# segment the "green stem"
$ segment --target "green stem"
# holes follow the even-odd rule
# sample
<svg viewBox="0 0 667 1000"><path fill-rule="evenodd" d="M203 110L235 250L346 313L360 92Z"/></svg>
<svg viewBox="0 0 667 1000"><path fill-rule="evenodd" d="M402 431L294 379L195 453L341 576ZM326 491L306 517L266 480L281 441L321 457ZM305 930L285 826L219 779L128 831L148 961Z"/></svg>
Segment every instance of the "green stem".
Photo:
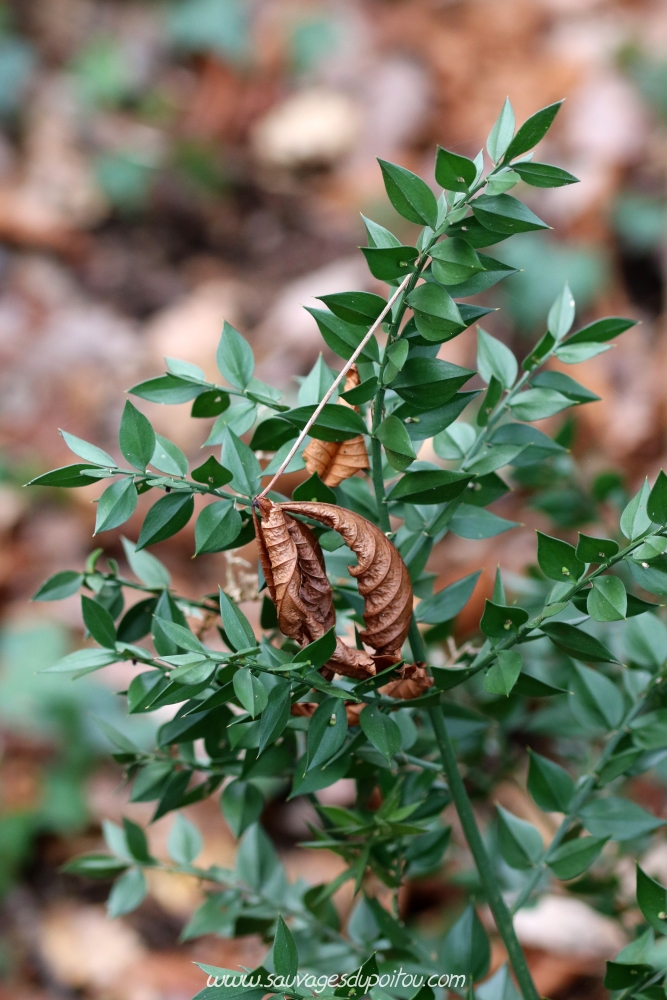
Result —
<svg viewBox="0 0 667 1000"><path fill-rule="evenodd" d="M506 949L524 1000L540 1000L524 954L515 932L511 915L502 896L493 866L481 836L471 804L457 765L455 753L445 724L442 706L429 708L429 715L439 747L443 766L455 807L484 889L487 901L493 915L495 923Z"/></svg>
<svg viewBox="0 0 667 1000"><path fill-rule="evenodd" d="M428 711L439 748L443 767L455 807L484 889L495 923L506 949L524 1000L541 1000L534 984L522 949L516 936L511 915L501 894L495 872L481 836L468 794L458 769L455 753L445 724L442 705L429 707ZM413 615L408 637L415 660L425 660L425 646Z"/></svg>

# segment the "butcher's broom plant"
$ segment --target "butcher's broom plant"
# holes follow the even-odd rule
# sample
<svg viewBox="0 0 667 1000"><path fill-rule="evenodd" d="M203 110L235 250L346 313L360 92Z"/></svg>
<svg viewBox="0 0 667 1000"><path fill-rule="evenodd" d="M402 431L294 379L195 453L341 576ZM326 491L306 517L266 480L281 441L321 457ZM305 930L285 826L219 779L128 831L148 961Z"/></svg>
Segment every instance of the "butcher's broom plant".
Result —
<svg viewBox="0 0 667 1000"><path fill-rule="evenodd" d="M132 400L168 405L192 402L192 418L209 420L208 457L193 469L177 445L156 432L134 401L126 401L117 441L122 460L63 431L77 462L32 480L45 488L101 485L95 530L105 539L134 515L142 493L152 497L136 539L123 538L127 570L96 548L82 569L63 570L45 582L34 599L59 600L80 591L87 644L49 669L78 678L123 659L137 668L124 696L130 715L160 712L155 748L147 753L120 732L104 727L136 802L155 802L154 820L175 811L166 859L152 856L144 830L129 819L104 825L109 854L83 855L65 867L75 875L111 880L109 916L125 915L143 903L150 869L183 873L203 882L207 895L183 935L258 936L268 944L265 962L248 976L203 965L201 998L285 996L430 998L452 989L470 1000L538 1000L539 995L513 925L513 915L546 892L573 896L622 921L630 943L607 967L606 986L622 998L665 996L667 891L638 866L636 903L613 876L619 854L640 858L664 822L631 799L632 777L660 767L667 754L666 630L652 595L667 595L667 476L662 472L627 502L615 477L601 476L587 487L568 450L571 420L554 437L533 425L599 398L561 369L608 350L634 320L610 316L575 328L575 303L567 285L552 304L542 336L521 361L498 339L478 325L477 373L445 360L448 342L492 312L486 292L514 270L485 251L509 237L549 227L509 190L569 185L577 178L532 156L560 107L544 107L517 129L508 101L475 161L438 147L433 187L400 165L379 161L389 199L401 217L421 227L414 245L405 245L384 227L365 218L367 268L385 295L358 290L323 296L321 308L310 309L330 354L343 360L337 373L320 357L291 400L255 377L252 347L226 322L216 354L221 384L211 383L197 365L168 357L167 372L131 388ZM538 531L534 565L523 579L498 572L478 626L458 648L456 619L472 597L477 571L433 593L435 575L425 570L432 551L449 532L463 539L489 539L518 526L489 508L514 486L569 528L569 541ZM339 876L321 885L289 880L261 820L269 799L307 799L311 820L307 849L333 852L341 858ZM174 593L168 571L149 549L187 527L198 497L194 555L238 567L229 554L256 541L257 572L237 579L221 573L224 588L195 600ZM404 920L402 887L424 877L457 885L462 907L448 926L426 932ZM179 810L214 795L239 845L234 869L198 864L203 839ZM513 779L527 814L545 813L539 827L497 803L496 788ZM489 930L501 938L508 963L490 971ZM341 779L352 779L357 793L345 803L339 793Z"/></svg>

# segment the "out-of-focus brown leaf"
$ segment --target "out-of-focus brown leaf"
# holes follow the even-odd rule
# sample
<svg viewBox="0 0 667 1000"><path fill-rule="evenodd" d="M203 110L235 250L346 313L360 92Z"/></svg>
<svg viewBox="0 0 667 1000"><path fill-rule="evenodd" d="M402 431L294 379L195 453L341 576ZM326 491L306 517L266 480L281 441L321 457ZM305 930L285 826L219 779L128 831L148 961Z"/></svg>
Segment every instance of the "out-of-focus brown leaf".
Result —
<svg viewBox="0 0 667 1000"><path fill-rule="evenodd" d="M306 525L284 513L280 507L265 497L256 501L263 520L253 512L261 562L270 595L276 607L280 631L303 645L318 639L335 624L332 589L326 576L322 551L313 533ZM363 650L351 649L337 637L336 649L326 668L337 673L362 678L375 674L375 666L371 657Z"/></svg>
<svg viewBox="0 0 667 1000"><path fill-rule="evenodd" d="M400 669L398 678L379 688L380 693L393 698L409 700L418 697L433 686L433 679L427 674L425 663L415 663L413 664L406 664Z"/></svg>
<svg viewBox="0 0 667 1000"><path fill-rule="evenodd" d="M357 579L359 592L364 597L366 629L359 634L363 642L374 648L379 655L392 657L396 663L400 658L400 650L408 632L413 604L413 593L408 571L398 551L380 529L358 514L335 505L315 502L290 502L281 504L282 511L307 516L338 532L358 557L358 565L348 569Z"/></svg>
<svg viewBox="0 0 667 1000"><path fill-rule="evenodd" d="M363 435L341 442L328 442L312 438L302 454L309 474L317 472L323 482L331 488L338 486L342 481L369 467L369 461ZM344 390L347 391L359 385L361 380L355 364L347 373ZM358 411L358 407L353 407L340 397L338 403Z"/></svg>

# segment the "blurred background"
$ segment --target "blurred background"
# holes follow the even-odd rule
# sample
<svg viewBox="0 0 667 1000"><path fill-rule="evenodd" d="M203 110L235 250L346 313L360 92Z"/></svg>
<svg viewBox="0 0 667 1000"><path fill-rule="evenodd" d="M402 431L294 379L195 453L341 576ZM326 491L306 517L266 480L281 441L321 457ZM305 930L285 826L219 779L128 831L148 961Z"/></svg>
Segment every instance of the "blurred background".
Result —
<svg viewBox="0 0 667 1000"><path fill-rule="evenodd" d="M658 470L667 450L667 339L665 332L667 129L667 5L657 0L118 0L4 0L0 10L0 999L85 998L104 1000L186 1000L204 984L193 959L229 967L257 962L265 949L252 937L233 945L214 936L179 944L179 937L202 896L194 884L154 878L149 899L135 915L109 925L102 905L108 888L59 874L59 867L72 853L99 848L101 818L148 820L148 806L130 805L95 718L126 726L120 674L77 681L35 674L81 641L78 600L28 605L40 581L59 569L79 568L92 547L95 490L25 491L20 486L32 476L71 460L57 427L113 450L125 388L162 370L163 354L188 359L214 376L214 351L225 318L254 344L259 376L293 394L321 348L315 324L303 308L315 295L372 286L357 246L364 241L360 210L409 241L414 230L388 206L375 157L382 156L431 178L435 143L474 157L508 94L520 121L551 101L568 98L538 156L581 177L577 187L520 192L555 231L503 243L496 254L523 270L492 293L502 306L486 327L521 352L540 331L548 307L566 279L572 284L581 323L612 312L642 320L612 350L589 361L574 374L603 398L559 432L581 462L579 473L566 461L541 483L528 483L502 501L498 512L526 523L527 528L480 543L448 538L431 562L445 583L483 565L519 572L533 559L533 527L566 533L574 525L604 519L604 503ZM601 963L619 944L611 921L572 911L567 919L533 915L519 931L532 951L542 991L554 997L595 996ZM247 568L218 555L191 561L192 540L187 531L155 549L172 571L175 589L190 596L240 581ZM278 807L264 818L291 871L320 882L337 859L311 858L295 846L307 830L297 810ZM188 420L188 408L144 405L156 428L194 456L203 438L201 422ZM235 845L214 802L191 810L204 833L208 860L230 865ZM436 914L448 892L436 879L411 887L406 912ZM475 335L470 330L443 351L448 360L474 367ZM151 841L159 853L173 817L154 826ZM133 738L151 742L152 722L134 719ZM100 543L122 560L118 532ZM485 573L468 624L492 583Z"/></svg>

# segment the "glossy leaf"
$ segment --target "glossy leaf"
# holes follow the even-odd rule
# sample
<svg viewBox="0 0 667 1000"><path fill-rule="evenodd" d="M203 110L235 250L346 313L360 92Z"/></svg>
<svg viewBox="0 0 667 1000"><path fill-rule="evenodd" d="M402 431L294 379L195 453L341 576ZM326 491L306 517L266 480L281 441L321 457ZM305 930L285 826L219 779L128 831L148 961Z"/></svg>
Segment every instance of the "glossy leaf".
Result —
<svg viewBox="0 0 667 1000"><path fill-rule="evenodd" d="M549 129L563 102L559 101L541 109L524 122L517 132L506 151L505 159L510 160L530 150L542 139Z"/></svg>
<svg viewBox="0 0 667 1000"><path fill-rule="evenodd" d="M116 638L116 631L113 619L106 608L94 600L82 594L81 601L82 615L85 626L92 638L102 646L115 650Z"/></svg>
<svg viewBox="0 0 667 1000"><path fill-rule="evenodd" d="M513 169L521 178L525 182L532 186L542 188L556 188L576 183L580 180L567 171L559 167L539 162L514 163Z"/></svg>
<svg viewBox="0 0 667 1000"><path fill-rule="evenodd" d="M256 645L256 639L252 627L243 613L221 588L219 592L220 613L225 633L233 645L235 650L245 649Z"/></svg>
<svg viewBox="0 0 667 1000"><path fill-rule="evenodd" d="M147 546L156 544L172 536L182 529L188 522L194 510L194 499L189 492L175 492L161 497L149 510L142 526L136 548L137 552Z"/></svg>
<svg viewBox="0 0 667 1000"><path fill-rule="evenodd" d="M307 741L307 752L308 770L318 767L326 763L342 746L347 735L348 725L346 712L339 699L327 698L317 707L309 723Z"/></svg>
<svg viewBox="0 0 667 1000"><path fill-rule="evenodd" d="M588 595L587 604L588 614L596 621L605 622L622 620L626 618L628 602L624 583L616 576L602 576L595 579Z"/></svg>
<svg viewBox="0 0 667 1000"><path fill-rule="evenodd" d="M243 336L233 327L225 321L222 334L216 352L216 361L218 369L226 380L233 386L239 389L247 389L254 372L254 360L252 350Z"/></svg>
<svg viewBox="0 0 667 1000"><path fill-rule="evenodd" d="M195 527L195 554L211 553L224 550L230 546L240 533L242 526L241 514L235 509L233 501L216 501L203 508L198 516Z"/></svg>
<svg viewBox="0 0 667 1000"><path fill-rule="evenodd" d="M416 174L394 163L379 159L380 165L387 194L396 211L405 218L414 223L430 226L435 229L437 218L437 206L435 196L426 183Z"/></svg>
<svg viewBox="0 0 667 1000"><path fill-rule="evenodd" d="M547 328L557 342L563 339L569 331L574 320L575 310L575 302L571 291L567 282L549 310L547 321Z"/></svg>
<svg viewBox="0 0 667 1000"><path fill-rule="evenodd" d="M537 535L538 546L537 551L537 558L541 569L549 579L561 581L565 580L573 583L580 579L585 570L585 564L578 559L575 548L568 543L556 538L544 534L538 530Z"/></svg>
<svg viewBox="0 0 667 1000"><path fill-rule="evenodd" d="M476 219L488 229L506 235L550 228L547 224L537 217L529 208L512 196L507 194L493 195L481 195L472 201L471 205Z"/></svg>
<svg viewBox="0 0 667 1000"><path fill-rule="evenodd" d="M79 588L83 582L84 578L83 574L69 570L65 570L57 573L48 578L38 589L30 600L37 601L43 601L62 600L78 592Z"/></svg>
<svg viewBox="0 0 667 1000"><path fill-rule="evenodd" d="M415 614L417 621L432 625L447 622L456 616L467 604L473 592L481 571L477 571L466 576L419 602L416 609Z"/></svg>
<svg viewBox="0 0 667 1000"><path fill-rule="evenodd" d="M141 471L145 470L154 453L156 440L154 431L148 419L128 400L125 404L119 431L119 444L122 454L133 467Z"/></svg>
<svg viewBox="0 0 667 1000"><path fill-rule="evenodd" d="M475 181L477 171L474 161L438 146L436 155L435 170L435 179L440 186L449 191L466 192Z"/></svg>
<svg viewBox="0 0 667 1000"><path fill-rule="evenodd" d="M510 100L506 98L501 112L493 126L487 140L487 151L492 161L497 164L503 157L507 151L514 135L515 123L515 116Z"/></svg>
<svg viewBox="0 0 667 1000"><path fill-rule="evenodd" d="M590 634L575 626L565 622L550 622L546 621L541 626L542 631L547 634L557 647L570 656L588 662L617 662L610 651L598 640Z"/></svg>
<svg viewBox="0 0 667 1000"><path fill-rule="evenodd" d="M111 530L126 522L132 515L136 508L138 499L136 487L132 478L128 477L116 481L106 488L99 500L97 506L95 529L94 534L104 531Z"/></svg>

